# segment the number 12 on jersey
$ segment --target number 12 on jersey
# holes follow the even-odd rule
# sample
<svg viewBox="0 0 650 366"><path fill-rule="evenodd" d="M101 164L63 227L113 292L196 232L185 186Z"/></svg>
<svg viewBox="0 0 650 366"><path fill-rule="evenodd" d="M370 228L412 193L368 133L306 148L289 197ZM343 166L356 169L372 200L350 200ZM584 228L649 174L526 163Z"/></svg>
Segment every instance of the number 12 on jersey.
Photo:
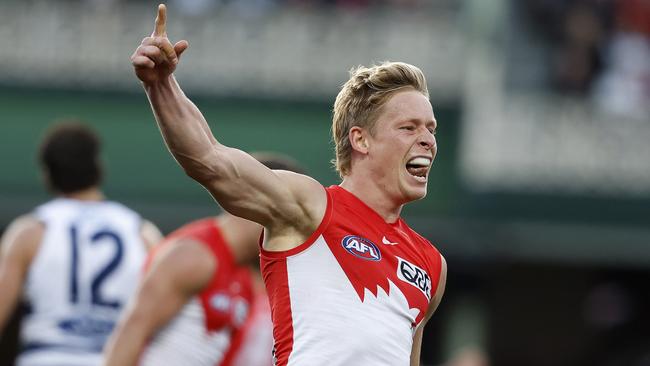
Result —
<svg viewBox="0 0 650 366"><path fill-rule="evenodd" d="M98 231L91 235L80 237L78 228L75 226L70 226L71 252L70 291L70 302L74 304L80 303L80 291L89 290L90 294L89 297L92 305L114 308L120 308L122 304L117 300L106 299L102 294L101 287L110 276L118 267L123 257L124 246L123 241L118 234L108 229ZM114 254L103 266L99 266L92 276L89 289L81 289L79 278L80 246L95 246L100 243L112 243L115 248Z"/></svg>

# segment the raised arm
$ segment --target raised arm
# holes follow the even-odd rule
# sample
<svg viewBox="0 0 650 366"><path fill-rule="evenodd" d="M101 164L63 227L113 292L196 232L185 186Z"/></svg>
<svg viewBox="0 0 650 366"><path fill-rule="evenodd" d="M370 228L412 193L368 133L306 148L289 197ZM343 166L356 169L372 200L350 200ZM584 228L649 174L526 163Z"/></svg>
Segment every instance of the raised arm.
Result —
<svg viewBox="0 0 650 366"><path fill-rule="evenodd" d="M8 319L15 307L22 292L23 285L26 278L29 267L37 251L41 241L44 229L42 224L32 217L24 216L15 220L9 226L5 234L0 242L0 292L3 296L0 296L0 333L1 335Z"/></svg>
<svg viewBox="0 0 650 366"><path fill-rule="evenodd" d="M204 287L208 285L218 265L209 249L202 244L197 242L188 243L171 243L166 247L162 248L150 270L145 276L134 298L129 304L105 347L105 366L132 366L136 365L148 341L164 326L177 315L190 298L199 293Z"/></svg>
<svg viewBox="0 0 650 366"><path fill-rule="evenodd" d="M236 215L263 224L272 234L287 235L299 240L306 238L318 225L325 211L326 196L321 186L311 178L293 173L272 171L241 150L227 147L217 141L200 111L185 95L173 75L181 54L188 48L188 42L182 41L172 44L166 35L166 7L160 4L153 34L145 39L132 56L132 62L137 76L142 81L160 130L169 150L188 175L204 186L224 209Z"/></svg>

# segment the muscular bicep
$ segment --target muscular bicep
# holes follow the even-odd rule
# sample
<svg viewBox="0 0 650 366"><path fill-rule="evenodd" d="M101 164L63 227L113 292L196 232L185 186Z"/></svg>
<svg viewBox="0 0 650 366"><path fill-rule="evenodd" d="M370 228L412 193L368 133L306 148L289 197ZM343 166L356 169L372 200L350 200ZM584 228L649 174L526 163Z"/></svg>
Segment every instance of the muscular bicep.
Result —
<svg viewBox="0 0 650 366"><path fill-rule="evenodd" d="M287 223L298 228L313 226L314 222L320 221L326 202L326 197L320 184L307 176L290 172L271 170L246 153L240 150L217 145L211 158L206 160L212 161L210 169L203 169L211 174L201 180L203 184L224 209L235 215L257 222L268 227Z"/></svg>

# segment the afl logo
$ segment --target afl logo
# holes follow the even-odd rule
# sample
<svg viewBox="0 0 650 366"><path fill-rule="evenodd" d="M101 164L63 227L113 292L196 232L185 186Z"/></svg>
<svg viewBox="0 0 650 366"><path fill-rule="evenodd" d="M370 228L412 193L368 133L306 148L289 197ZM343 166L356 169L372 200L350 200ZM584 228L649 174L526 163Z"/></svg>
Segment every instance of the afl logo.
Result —
<svg viewBox="0 0 650 366"><path fill-rule="evenodd" d="M362 259L374 261L378 261L381 260L381 254L379 248L372 242L368 239L352 235L348 235L343 238L341 243L344 249L345 249L350 253Z"/></svg>

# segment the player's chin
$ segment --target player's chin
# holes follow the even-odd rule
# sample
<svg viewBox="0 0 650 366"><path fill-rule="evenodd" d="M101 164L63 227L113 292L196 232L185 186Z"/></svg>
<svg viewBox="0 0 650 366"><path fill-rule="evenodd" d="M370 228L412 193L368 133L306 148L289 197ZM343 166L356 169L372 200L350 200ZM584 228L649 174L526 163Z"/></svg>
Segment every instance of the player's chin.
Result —
<svg viewBox="0 0 650 366"><path fill-rule="evenodd" d="M427 191L426 186L424 187L419 189L411 190L408 195L409 201L413 201L422 199L426 197Z"/></svg>
<svg viewBox="0 0 650 366"><path fill-rule="evenodd" d="M412 201L419 200L425 197L427 193L427 184L426 180L418 179L416 180L412 179L408 179L403 186L403 191L406 201Z"/></svg>

